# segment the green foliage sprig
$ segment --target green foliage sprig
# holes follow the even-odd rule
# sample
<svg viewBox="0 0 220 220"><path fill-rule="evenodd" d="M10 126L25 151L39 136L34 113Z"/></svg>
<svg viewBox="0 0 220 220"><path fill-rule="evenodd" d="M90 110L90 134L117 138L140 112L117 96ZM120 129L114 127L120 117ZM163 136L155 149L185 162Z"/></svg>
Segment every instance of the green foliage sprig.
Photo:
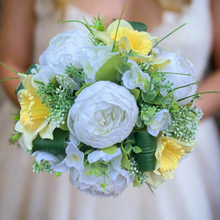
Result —
<svg viewBox="0 0 220 220"><path fill-rule="evenodd" d="M48 173L51 171L51 164L47 161L42 160L39 165L35 160L33 167L32 165L33 169L33 173L34 172L38 174L42 174L44 170Z"/></svg>
<svg viewBox="0 0 220 220"><path fill-rule="evenodd" d="M66 123L66 120L68 113L74 102L75 98L72 93L70 88L64 88L60 86L57 88L54 84L50 83L48 85L44 86L38 86L38 91L36 92L42 99L42 104L46 104L47 107L52 108L48 110L50 112L47 118L46 119L54 121L52 122L58 125L56 126L60 128L60 124L63 125Z"/></svg>

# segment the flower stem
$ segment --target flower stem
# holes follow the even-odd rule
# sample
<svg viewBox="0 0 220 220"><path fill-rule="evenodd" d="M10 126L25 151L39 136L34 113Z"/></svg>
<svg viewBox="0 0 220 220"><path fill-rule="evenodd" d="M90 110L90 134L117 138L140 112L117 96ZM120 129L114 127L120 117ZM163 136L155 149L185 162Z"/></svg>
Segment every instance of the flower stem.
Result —
<svg viewBox="0 0 220 220"><path fill-rule="evenodd" d="M0 62L0 64L4 66L15 73L18 74L18 72L12 69L6 65Z"/></svg>
<svg viewBox="0 0 220 220"><path fill-rule="evenodd" d="M193 94L195 95L188 96L184 98L178 100L176 101L181 101L186 99L192 97L203 94L216 93L220 93L220 91L211 91L209 92L204 92Z"/></svg>
<svg viewBox="0 0 220 220"><path fill-rule="evenodd" d="M89 30L92 35L94 35L93 31L92 30L88 24L88 23L83 16L84 21L85 19L86 24L78 20L74 20L60 21L57 23L64 23L73 22L77 22L82 24Z"/></svg>
<svg viewBox="0 0 220 220"><path fill-rule="evenodd" d="M186 25L188 23L186 23L180 26L170 33L156 43L153 48L155 47L161 42L169 36L175 32L179 29Z"/></svg>
<svg viewBox="0 0 220 220"><path fill-rule="evenodd" d="M44 85L44 83L36 80L34 80L34 82L40 84L40 85Z"/></svg>
<svg viewBox="0 0 220 220"><path fill-rule="evenodd" d="M175 90L179 89L193 85L197 84L196 85L199 83L197 82L195 83L193 83L182 86L174 88L173 90L175 91Z"/></svg>
<svg viewBox="0 0 220 220"><path fill-rule="evenodd" d="M191 76L191 74L187 74L179 73L168 72L164 72L162 73L168 74L181 75L187 76Z"/></svg>
<svg viewBox="0 0 220 220"><path fill-rule="evenodd" d="M0 82L1 82L14 79L19 79L19 77L15 77L13 78L9 78L0 80Z"/></svg>
<svg viewBox="0 0 220 220"><path fill-rule="evenodd" d="M115 47L117 35L120 24L121 19L125 9L126 5L128 1L129 0L127 0L125 4L119 19L118 25L116 31L115 37L112 50L112 53Z"/></svg>

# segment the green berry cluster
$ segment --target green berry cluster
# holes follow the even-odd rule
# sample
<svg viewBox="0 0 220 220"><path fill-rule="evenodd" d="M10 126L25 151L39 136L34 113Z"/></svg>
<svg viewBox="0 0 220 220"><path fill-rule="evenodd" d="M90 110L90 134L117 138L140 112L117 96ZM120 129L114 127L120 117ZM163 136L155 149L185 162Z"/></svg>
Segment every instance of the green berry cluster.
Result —
<svg viewBox="0 0 220 220"><path fill-rule="evenodd" d="M147 175L143 172L140 170L139 166L134 157L132 157L129 159L129 163L131 168L128 172L129 175L136 175L138 176L139 186L145 185L144 184L146 181Z"/></svg>
<svg viewBox="0 0 220 220"><path fill-rule="evenodd" d="M95 36L96 35L92 35L89 40L89 43L90 41L93 45L98 46L106 46L106 44Z"/></svg>
<svg viewBox="0 0 220 220"><path fill-rule="evenodd" d="M170 136L175 138L181 140L185 141L189 143L196 141L197 137L198 126L197 126L201 119L203 114L201 110L195 107L180 106L178 111L174 112L171 112L171 116L172 120L170 127L166 130L162 132L164 137L165 136Z"/></svg>
<svg viewBox="0 0 220 220"><path fill-rule="evenodd" d="M38 86L39 90L37 91L38 95L42 98L42 104L47 104L45 105L51 109L47 110L50 112L48 116L49 117L44 118L46 119L53 122L59 129L60 125L61 124L65 124L68 113L74 102L75 98L69 88L62 88L64 87L60 86L57 88L54 84L50 83L46 86Z"/></svg>
<svg viewBox="0 0 220 220"><path fill-rule="evenodd" d="M46 171L48 174L51 170L51 164L47 161L42 160L39 165L36 161L34 164L32 167L33 167L33 172L37 173L38 174L42 174L43 170L47 170Z"/></svg>

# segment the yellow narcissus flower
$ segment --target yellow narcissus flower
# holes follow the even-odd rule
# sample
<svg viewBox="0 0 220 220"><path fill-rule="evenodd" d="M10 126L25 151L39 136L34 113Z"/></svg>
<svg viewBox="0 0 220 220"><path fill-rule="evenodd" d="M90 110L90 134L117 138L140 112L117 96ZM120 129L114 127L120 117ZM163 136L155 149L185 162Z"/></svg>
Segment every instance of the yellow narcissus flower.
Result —
<svg viewBox="0 0 220 220"><path fill-rule="evenodd" d="M167 179L173 179L174 177L174 172L177 167L180 160L185 154L186 153L191 153L193 150L196 143L196 141L190 144L189 144L184 141L177 140L171 137L167 138L168 137L162 137L160 134L157 140L157 148L155 153L156 161L156 166L154 171L148 172L145 174L149 177L146 179L148 184L153 187L156 188Z"/></svg>
<svg viewBox="0 0 220 220"><path fill-rule="evenodd" d="M49 120L45 119L49 114L50 108L43 104L42 105L42 100L36 92L38 89L34 81L33 75L27 75L18 73L21 81L25 89L18 91L18 99L21 107L20 116L20 121L18 121L15 127L15 130L23 134L23 141L27 149L31 150L33 146L32 147L32 142L36 137L39 133L42 138L46 138L53 139L53 135L52 133L55 127L51 122L48 126Z"/></svg>
<svg viewBox="0 0 220 220"><path fill-rule="evenodd" d="M152 37L149 33L145 32L138 32L138 31L133 29L133 28L127 21L123 20L121 20L118 31L116 39L117 43L116 45L128 52L131 50L131 49L139 54L135 57L131 57L136 61L145 61L154 60L154 56L152 55L148 55L152 48L153 42L157 41L160 38L154 37ZM111 45L114 41L118 24L119 20L116 20L110 24L105 32L98 31L94 33L96 37L106 43L107 46ZM160 65L166 65L170 63L170 61L168 60L158 60L154 62L156 68Z"/></svg>

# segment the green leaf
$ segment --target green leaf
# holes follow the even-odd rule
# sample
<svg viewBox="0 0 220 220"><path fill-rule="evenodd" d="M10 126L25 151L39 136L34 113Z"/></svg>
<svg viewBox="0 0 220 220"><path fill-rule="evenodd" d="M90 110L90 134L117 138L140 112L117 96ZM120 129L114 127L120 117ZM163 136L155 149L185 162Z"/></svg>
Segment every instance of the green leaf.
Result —
<svg viewBox="0 0 220 220"><path fill-rule="evenodd" d="M97 72L95 77L96 79L96 81L107 81L116 82L117 84L117 80L118 66L123 66L122 60L121 59L120 54L116 54L116 55L112 57L105 63L104 64Z"/></svg>
<svg viewBox="0 0 220 220"><path fill-rule="evenodd" d="M143 124L141 117L139 116L137 119L136 124L138 128L141 128Z"/></svg>
<svg viewBox="0 0 220 220"><path fill-rule="evenodd" d="M61 174L61 173L57 171L55 171L55 178L56 178L62 175Z"/></svg>
<svg viewBox="0 0 220 220"><path fill-rule="evenodd" d="M32 65L31 65L28 69L26 73L26 75L28 75L32 74L31 71L31 70L36 68L36 65L34 64ZM21 82L18 87L15 91L15 95L16 94L21 90L25 88L23 86Z"/></svg>
<svg viewBox="0 0 220 220"><path fill-rule="evenodd" d="M130 145L135 144L135 140L133 135L129 135L126 140L125 144L132 144Z"/></svg>
<svg viewBox="0 0 220 220"><path fill-rule="evenodd" d="M136 52L132 50L130 54L130 57L137 57L139 54Z"/></svg>
<svg viewBox="0 0 220 220"><path fill-rule="evenodd" d="M145 112L141 112L141 119L144 121L146 121L150 119L149 115L147 115L149 114Z"/></svg>
<svg viewBox="0 0 220 220"><path fill-rule="evenodd" d="M116 151L117 149L117 145L113 145L113 146L101 149L101 150L107 154L113 155Z"/></svg>
<svg viewBox="0 0 220 220"><path fill-rule="evenodd" d="M92 173L92 169L90 169L84 174L90 176Z"/></svg>
<svg viewBox="0 0 220 220"><path fill-rule="evenodd" d="M136 22L128 21L128 23L132 26L134 30L136 30L140 32L142 31L146 31L147 29L147 25L144 24L140 22Z"/></svg>
<svg viewBox="0 0 220 220"><path fill-rule="evenodd" d="M150 92L142 92L142 97L145 102L149 102L153 100L157 95L157 92L153 91L148 91Z"/></svg>
<svg viewBox="0 0 220 220"><path fill-rule="evenodd" d="M161 97L155 97L155 99L153 101L154 104L159 105L164 105L164 99Z"/></svg>
<svg viewBox="0 0 220 220"><path fill-rule="evenodd" d="M156 158L155 159L156 143L156 138L153 136L149 134L147 130L138 132L134 135L136 142L137 146L143 151L135 155L140 168L142 172L152 171L155 170Z"/></svg>
<svg viewBox="0 0 220 220"><path fill-rule="evenodd" d="M93 84L95 83L87 83L89 84L85 84L82 86L83 87L79 89L75 94L75 96L78 96L82 91L83 90L87 87L88 87Z"/></svg>
<svg viewBox="0 0 220 220"><path fill-rule="evenodd" d="M131 89L133 90L129 90L132 95L134 96L136 101L138 100L140 94L140 90L138 89Z"/></svg>
<svg viewBox="0 0 220 220"><path fill-rule="evenodd" d="M156 84L161 81L161 77L153 77L152 82L151 80L152 84Z"/></svg>
<svg viewBox="0 0 220 220"><path fill-rule="evenodd" d="M135 178L133 184L133 186L138 187L140 187L139 181L137 173L135 173Z"/></svg>
<svg viewBox="0 0 220 220"><path fill-rule="evenodd" d="M105 192L105 187L109 185L106 183L102 183L100 186L102 187Z"/></svg>
<svg viewBox="0 0 220 220"><path fill-rule="evenodd" d="M126 63L125 65L124 63L123 72L124 73L129 70L131 70L132 66L132 63Z"/></svg>
<svg viewBox="0 0 220 220"><path fill-rule="evenodd" d="M153 124L153 120L154 119L150 118L149 119L144 121L144 124L147 125L152 125Z"/></svg>
<svg viewBox="0 0 220 220"><path fill-rule="evenodd" d="M127 155L128 154L129 156L130 152L131 154L132 148L131 144L126 144L124 147L124 149Z"/></svg>
<svg viewBox="0 0 220 220"><path fill-rule="evenodd" d="M93 150L94 149L90 149L88 150L83 154L86 155L92 152Z"/></svg>
<svg viewBox="0 0 220 220"><path fill-rule="evenodd" d="M117 81L120 82L122 78L122 74L118 72L117 75Z"/></svg>
<svg viewBox="0 0 220 220"><path fill-rule="evenodd" d="M98 169L95 169L93 173L94 175L94 176L98 177L102 175L102 171L101 173Z"/></svg>
<svg viewBox="0 0 220 220"><path fill-rule="evenodd" d="M120 64L117 68L118 72L122 74L124 73L123 68Z"/></svg>
<svg viewBox="0 0 220 220"><path fill-rule="evenodd" d="M88 167L90 165L87 158L84 162L84 167Z"/></svg>
<svg viewBox="0 0 220 220"><path fill-rule="evenodd" d="M147 80L146 79L144 86L144 87L146 91L150 91L151 87L151 83Z"/></svg>
<svg viewBox="0 0 220 220"><path fill-rule="evenodd" d="M125 64L126 64L128 60L128 56L127 56L123 54L121 58L121 59L124 65Z"/></svg>
<svg viewBox="0 0 220 220"><path fill-rule="evenodd" d="M127 155L124 149L122 144L121 143L122 156L123 154L121 162L122 167L127 168L125 169L130 170L131 169Z"/></svg>
<svg viewBox="0 0 220 220"><path fill-rule="evenodd" d="M66 155L65 149L66 149L65 139L66 139L68 133L69 133L68 131L64 131L58 128L56 128L53 133L53 140L49 139L42 139L39 134L33 141L33 152L37 151L41 151L48 152L54 154L59 154Z"/></svg>
<svg viewBox="0 0 220 220"><path fill-rule="evenodd" d="M133 152L137 154L143 151L137 146L134 146L133 148Z"/></svg>
<svg viewBox="0 0 220 220"><path fill-rule="evenodd" d="M149 108L147 112L149 116L153 116L154 115L156 111L156 107L153 107Z"/></svg>

